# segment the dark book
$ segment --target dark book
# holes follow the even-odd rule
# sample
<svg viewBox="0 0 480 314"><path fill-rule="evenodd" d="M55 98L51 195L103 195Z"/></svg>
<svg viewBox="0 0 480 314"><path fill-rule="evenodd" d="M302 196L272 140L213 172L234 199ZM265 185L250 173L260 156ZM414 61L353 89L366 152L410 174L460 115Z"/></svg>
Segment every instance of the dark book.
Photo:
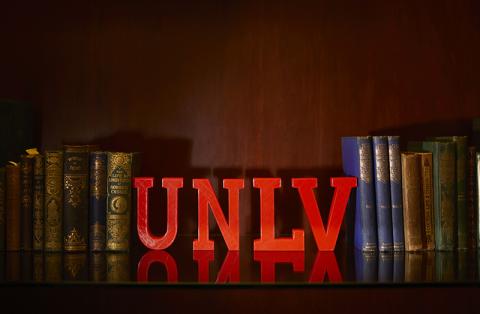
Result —
<svg viewBox="0 0 480 314"><path fill-rule="evenodd" d="M95 251L101 251L105 250L106 238L106 220L107 198L107 152L98 152L90 152L90 192L89 223L90 235L89 239L90 245L90 250Z"/></svg>
<svg viewBox="0 0 480 314"><path fill-rule="evenodd" d="M476 206L475 204L476 220L475 222L476 226L476 231L477 229L476 235L477 247L480 247L480 154L478 151L476 154L476 167L475 165L476 173L476 190L475 194L476 194L475 198ZM480 274L480 270L479 268L479 272Z"/></svg>
<svg viewBox="0 0 480 314"><path fill-rule="evenodd" d="M84 281L88 280L87 253L83 252L65 252L63 258L63 281Z"/></svg>
<svg viewBox="0 0 480 314"><path fill-rule="evenodd" d="M354 259L355 267L355 280L358 282L378 282L378 274L377 251L363 251L354 249L355 255Z"/></svg>
<svg viewBox="0 0 480 314"><path fill-rule="evenodd" d="M380 252L379 254L378 277L378 281L381 282L393 282L394 260L394 256L393 252Z"/></svg>
<svg viewBox="0 0 480 314"><path fill-rule="evenodd" d="M6 223L5 225L6 219L6 181L5 168L0 168L0 251L4 251L6 247L5 243L6 241L5 236L6 238Z"/></svg>
<svg viewBox="0 0 480 314"><path fill-rule="evenodd" d="M423 152L415 153L420 156L421 172L422 198L423 205L422 210L422 230L423 248L427 250L435 250L435 237L433 207L433 192L432 157L432 153Z"/></svg>
<svg viewBox="0 0 480 314"><path fill-rule="evenodd" d="M394 251L404 251L404 232L403 211L402 188L401 166L400 149L400 141L398 136L388 136L389 156L390 180L391 203L392 209L392 223L393 241Z"/></svg>
<svg viewBox="0 0 480 314"><path fill-rule="evenodd" d="M20 167L21 175L21 216L22 224L21 247L23 250L30 251L32 248L33 210L33 161L32 156L28 155L21 155Z"/></svg>
<svg viewBox="0 0 480 314"><path fill-rule="evenodd" d="M92 252L91 254L90 252L89 267L89 277L90 281L99 282L106 281L106 257L104 252Z"/></svg>
<svg viewBox="0 0 480 314"><path fill-rule="evenodd" d="M56 282L62 281L62 253L60 252L46 252L44 256L45 270L45 280L47 283Z"/></svg>
<svg viewBox="0 0 480 314"><path fill-rule="evenodd" d="M342 152L343 170L346 175L357 177L357 186L355 194L354 243L355 247L363 251L377 251L377 230L375 200L375 194L373 178L372 145L370 137L342 137Z"/></svg>
<svg viewBox="0 0 480 314"><path fill-rule="evenodd" d="M421 142L413 142L409 143L409 149L414 150L431 152L433 163L433 184L434 206L435 230L435 246L436 250L453 250L456 246L457 233L456 210L455 212L457 198L455 186L456 186L456 143L447 141L425 141Z"/></svg>
<svg viewBox="0 0 480 314"><path fill-rule="evenodd" d="M415 251L423 249L422 234L422 213L423 209L421 171L421 161L420 156L415 153L409 152L405 152L401 154L402 166L402 183L403 199L404 221L405 250L410 251Z"/></svg>
<svg viewBox="0 0 480 314"><path fill-rule="evenodd" d="M3 165L12 160L17 160L19 156L23 153L25 148L34 146L34 126L33 109L31 104L11 101L6 101L2 100L0 103L0 137L2 145L0 145L0 165Z"/></svg>
<svg viewBox="0 0 480 314"><path fill-rule="evenodd" d="M21 244L21 211L20 188L20 167L18 164L10 163L6 165L6 249L10 251L16 251L20 250Z"/></svg>
<svg viewBox="0 0 480 314"><path fill-rule="evenodd" d="M44 208L45 212L44 247L46 251L61 251L63 247L63 229L62 225L63 217L63 151L45 151L45 202Z"/></svg>
<svg viewBox="0 0 480 314"><path fill-rule="evenodd" d="M473 143L476 149L476 151L480 151L480 118L476 118L472 120L472 129L473 139Z"/></svg>
<svg viewBox="0 0 480 314"><path fill-rule="evenodd" d="M34 157L33 174L33 245L33 249L37 251L43 250L44 246L44 193L45 189L44 180L44 159L42 155L37 155Z"/></svg>
<svg viewBox="0 0 480 314"><path fill-rule="evenodd" d="M86 251L88 243L88 205L89 183L88 174L89 176L89 145L78 146L70 145L64 145L64 171L63 175L64 181L64 201L63 224L63 232L64 250L69 252L80 251Z"/></svg>
<svg viewBox="0 0 480 314"><path fill-rule="evenodd" d="M109 152L107 165L107 196L106 233L106 249L110 251L128 251L130 247L130 229L132 201L132 174L133 154L129 153Z"/></svg>
<svg viewBox="0 0 480 314"><path fill-rule="evenodd" d="M467 222L467 248L474 249L477 247L477 238L476 240L477 232L476 222L477 220L477 212L475 209L476 204L475 203L476 176L476 152L474 146L469 146L467 153L467 171L466 194Z"/></svg>
<svg viewBox="0 0 480 314"><path fill-rule="evenodd" d="M374 136L372 140L373 146L373 164L375 185L376 205L377 230L378 248L381 251L389 251L393 250L392 210L391 203L390 178L389 153L388 141L386 136Z"/></svg>

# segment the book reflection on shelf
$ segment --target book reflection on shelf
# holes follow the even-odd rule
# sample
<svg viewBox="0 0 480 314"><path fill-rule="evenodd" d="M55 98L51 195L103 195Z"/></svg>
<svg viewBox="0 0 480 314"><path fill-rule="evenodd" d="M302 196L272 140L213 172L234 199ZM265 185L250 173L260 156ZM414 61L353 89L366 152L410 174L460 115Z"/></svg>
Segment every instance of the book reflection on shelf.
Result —
<svg viewBox="0 0 480 314"><path fill-rule="evenodd" d="M393 281L396 282L402 282L404 281L405 263L405 255L404 251L395 251L393 256L394 260L393 269Z"/></svg>
<svg viewBox="0 0 480 314"><path fill-rule="evenodd" d="M6 252L2 251L0 253L0 282L4 282L5 280L5 265L6 267L5 258L5 253Z"/></svg>
<svg viewBox="0 0 480 314"><path fill-rule="evenodd" d="M87 255L87 253L79 252L65 252L63 257L64 281L86 281L88 278Z"/></svg>
<svg viewBox="0 0 480 314"><path fill-rule="evenodd" d="M405 281L408 282L418 282L422 281L422 266L423 256L422 252L405 252Z"/></svg>
<svg viewBox="0 0 480 314"><path fill-rule="evenodd" d="M57 282L62 281L62 253L58 252L46 252L44 257L45 269L45 281L48 282Z"/></svg>
<svg viewBox="0 0 480 314"><path fill-rule="evenodd" d="M468 250L459 250L457 253L457 275L456 279L460 281L470 281L475 280L477 272L476 266L477 264L477 252Z"/></svg>
<svg viewBox="0 0 480 314"><path fill-rule="evenodd" d="M130 275L130 262L128 253L118 252L113 253L109 252L111 253L106 253L106 258L107 274L106 278L108 282L126 282L131 280Z"/></svg>
<svg viewBox="0 0 480 314"><path fill-rule="evenodd" d="M457 259L456 252L452 251L436 251L435 254L435 266L436 270L435 275L436 273L435 280L438 281L448 281L450 282L455 280L456 267Z"/></svg>
<svg viewBox="0 0 480 314"><path fill-rule="evenodd" d="M391 282L393 281L394 259L394 255L392 251L388 252L380 252L379 255L378 276L378 281L381 282Z"/></svg>
<svg viewBox="0 0 480 314"><path fill-rule="evenodd" d="M90 257L89 264L89 280L96 282L101 282L106 280L106 257L104 252L95 252L90 254L89 259Z"/></svg>
<svg viewBox="0 0 480 314"><path fill-rule="evenodd" d="M378 278L378 273L377 252L375 251L371 252L358 250L356 248L354 257L355 263L355 278L357 282L377 282Z"/></svg>
<svg viewBox="0 0 480 314"><path fill-rule="evenodd" d="M7 252L6 253L6 280L11 282L20 281L21 279L21 267L22 265L21 256L20 252L16 251L9 251Z"/></svg>
<svg viewBox="0 0 480 314"><path fill-rule="evenodd" d="M44 257L42 253L40 252L34 252L33 255L33 281L38 282L43 282L44 280Z"/></svg>

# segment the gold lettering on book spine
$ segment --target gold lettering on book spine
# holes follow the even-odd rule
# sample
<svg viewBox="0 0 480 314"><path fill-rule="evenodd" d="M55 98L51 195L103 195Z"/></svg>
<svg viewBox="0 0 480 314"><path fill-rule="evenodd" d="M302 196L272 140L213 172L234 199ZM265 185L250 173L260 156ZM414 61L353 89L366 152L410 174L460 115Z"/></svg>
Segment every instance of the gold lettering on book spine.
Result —
<svg viewBox="0 0 480 314"><path fill-rule="evenodd" d="M388 153L388 149L386 144L377 144L379 145L375 145L375 149L376 169L376 179L380 182L385 184L388 183L389 179L389 167L388 162L389 158Z"/></svg>
<svg viewBox="0 0 480 314"><path fill-rule="evenodd" d="M363 143L362 142L359 146L360 170L360 179L366 183L370 183L372 180L372 155L370 149L370 145Z"/></svg>
<svg viewBox="0 0 480 314"><path fill-rule="evenodd" d="M391 181L396 183L400 183L401 179L401 169L400 152L399 145L397 144L390 144L389 147L389 155L390 179Z"/></svg>
<svg viewBox="0 0 480 314"><path fill-rule="evenodd" d="M33 213L33 247L35 250L39 250L43 249L44 235L44 193L44 160L42 155L36 155L34 158L34 178Z"/></svg>
<svg viewBox="0 0 480 314"><path fill-rule="evenodd" d="M62 186L63 178L63 152L57 151L59 152L47 152L45 159L45 250L57 251L62 249L63 240L62 237L63 197L63 190Z"/></svg>
<svg viewBox="0 0 480 314"><path fill-rule="evenodd" d="M91 188L91 194L98 200L103 196L106 194L106 183L105 185L106 177L104 161L102 159L98 159L96 158L92 166L94 171L92 183Z"/></svg>

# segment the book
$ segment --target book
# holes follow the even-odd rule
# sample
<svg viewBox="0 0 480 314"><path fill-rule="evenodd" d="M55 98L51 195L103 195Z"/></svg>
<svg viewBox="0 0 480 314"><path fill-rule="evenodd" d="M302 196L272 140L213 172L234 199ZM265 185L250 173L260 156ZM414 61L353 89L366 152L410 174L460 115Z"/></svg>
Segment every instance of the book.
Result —
<svg viewBox="0 0 480 314"><path fill-rule="evenodd" d="M455 210L457 197L455 188L456 182L456 163L455 158L456 150L456 146L454 142L446 141L425 141L421 142L409 142L409 149L411 150L432 152L433 170L433 185L435 229L435 246L436 250L452 250L456 248L457 230L456 214Z"/></svg>
<svg viewBox="0 0 480 314"><path fill-rule="evenodd" d="M472 121L472 136L473 134L472 142L476 149L476 151L480 151L480 118L474 118Z"/></svg>
<svg viewBox="0 0 480 314"><path fill-rule="evenodd" d="M44 159L42 155L39 154L34 157L33 174L33 245L33 250L40 251L38 250L43 250L44 246L44 193L45 189L44 182Z"/></svg>
<svg viewBox="0 0 480 314"><path fill-rule="evenodd" d="M88 176L89 172L89 145L83 145L79 146L71 145L64 145L64 164L63 181L64 193L63 234L64 250L70 252L86 251L88 242L88 204L89 182Z"/></svg>
<svg viewBox="0 0 480 314"><path fill-rule="evenodd" d="M476 233L477 247L479 247L480 241L480 154L478 151L476 154L476 195L475 199L476 203L475 209L476 213L476 228L477 232ZM479 268L479 273L480 271L480 266Z"/></svg>
<svg viewBox="0 0 480 314"><path fill-rule="evenodd" d="M390 178L389 153L388 141L386 136L375 136L372 138L373 152L373 164L375 185L376 205L377 230L378 248L381 251L389 251L393 250L392 210L391 203Z"/></svg>
<svg viewBox="0 0 480 314"><path fill-rule="evenodd" d="M477 241L476 237L477 231L476 227L477 215L478 214L475 209L475 200L476 178L476 151L474 146L469 146L467 153L467 170L466 193L466 198L467 220L467 248L474 249L477 247Z"/></svg>
<svg viewBox="0 0 480 314"><path fill-rule="evenodd" d="M5 168L3 167L4 168L0 168L0 251L6 250L5 249L5 245L6 227L5 223L6 219L6 198L5 200L6 194L6 183Z"/></svg>
<svg viewBox="0 0 480 314"><path fill-rule="evenodd" d="M400 140L398 136L388 136L389 156L390 180L391 203L392 209L392 222L393 246L395 251L404 251L404 232L403 211L402 188L401 166L400 149Z"/></svg>
<svg viewBox="0 0 480 314"><path fill-rule="evenodd" d="M16 251L20 250L21 244L21 212L20 189L20 165L13 163L6 164L6 249L10 251Z"/></svg>
<svg viewBox="0 0 480 314"><path fill-rule="evenodd" d="M32 233L33 225L32 221L33 217L33 160L31 156L27 155L21 155L20 158L21 186L21 218L22 222L21 249L28 251L32 249Z"/></svg>
<svg viewBox="0 0 480 314"><path fill-rule="evenodd" d="M423 248L427 250L435 250L435 239L433 207L433 188L432 165L432 153L420 152L415 154L420 156L421 174L422 198L422 230Z"/></svg>
<svg viewBox="0 0 480 314"><path fill-rule="evenodd" d="M377 231L375 201L375 194L373 178L372 145L370 137L342 137L342 154L343 170L346 175L357 177L357 187L355 193L354 242L354 246L363 251L377 251Z"/></svg>
<svg viewBox="0 0 480 314"><path fill-rule="evenodd" d="M44 208L45 212L44 249L47 251L61 251L63 247L63 228L62 224L63 218L63 151L45 151L45 199Z"/></svg>
<svg viewBox="0 0 480 314"><path fill-rule="evenodd" d="M130 233L132 189L132 175L133 153L109 152L107 163L107 201L106 224L106 249L110 251L128 251L130 246Z"/></svg>
<svg viewBox="0 0 480 314"><path fill-rule="evenodd" d="M401 152L402 170L402 183L403 199L404 221L405 251L415 251L423 249L422 234L422 211L423 206L422 195L421 166L420 156L415 153L409 152Z"/></svg>
<svg viewBox="0 0 480 314"><path fill-rule="evenodd" d="M89 210L90 208L89 217L89 236L90 250L95 251L101 251L105 250L106 236L106 220L107 198L107 152L96 151L98 152L90 152L90 192L89 199L90 203Z"/></svg>

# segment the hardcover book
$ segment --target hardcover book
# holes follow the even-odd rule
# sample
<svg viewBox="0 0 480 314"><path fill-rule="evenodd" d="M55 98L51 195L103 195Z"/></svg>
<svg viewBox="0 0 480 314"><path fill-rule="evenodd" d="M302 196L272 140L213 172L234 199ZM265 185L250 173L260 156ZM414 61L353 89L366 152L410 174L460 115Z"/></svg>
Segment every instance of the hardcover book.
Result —
<svg viewBox="0 0 480 314"><path fill-rule="evenodd" d="M5 168L0 168L0 251L1 251L5 250L6 246L5 245L6 228L5 224L6 218L6 208L5 210L6 203L5 196L6 198L5 192L6 194L6 185Z"/></svg>
<svg viewBox="0 0 480 314"><path fill-rule="evenodd" d="M21 213L20 190L20 165L11 163L6 165L6 241L6 249L10 251L16 251L20 250L21 244Z"/></svg>
<svg viewBox="0 0 480 314"><path fill-rule="evenodd" d="M38 251L39 250L43 250L44 246L44 190L45 192L44 183L44 159L42 155L36 155L34 158L33 174L34 172L33 193L33 249Z"/></svg>
<svg viewBox="0 0 480 314"><path fill-rule="evenodd" d="M387 136L374 136L372 140L373 142L373 164L375 185L376 205L377 230L378 244L378 249L381 251L389 251L393 250L392 212L391 202L390 179L389 152Z"/></svg>
<svg viewBox="0 0 480 314"><path fill-rule="evenodd" d="M405 251L415 251L423 249L422 236L422 207L423 209L422 194L421 167L421 162L420 157L415 153L405 152L401 154L402 164L402 182L404 213L404 224L405 246Z"/></svg>
<svg viewBox="0 0 480 314"><path fill-rule="evenodd" d="M89 220L90 236L89 240L90 244L90 250L95 251L101 251L105 250L106 236L106 220L107 198L107 153L98 151L99 152L90 152L90 207Z"/></svg>
<svg viewBox="0 0 480 314"><path fill-rule="evenodd" d="M21 163L20 161L21 181L21 213L22 227L21 248L28 251L32 249L32 236L33 222L32 224L33 214L33 160L31 156L27 155L20 155Z"/></svg>
<svg viewBox="0 0 480 314"><path fill-rule="evenodd" d="M403 211L402 188L401 166L400 149L400 141L398 136L388 136L389 156L390 180L391 203L392 209L392 223L393 241L394 251L404 251L404 232Z"/></svg>
<svg viewBox="0 0 480 314"><path fill-rule="evenodd" d="M473 249L477 247L477 238L476 240L477 232L476 225L477 217L477 213L475 209L476 204L475 203L476 176L476 152L474 146L469 146L467 153L467 171L466 194L467 222L467 248Z"/></svg>
<svg viewBox="0 0 480 314"><path fill-rule="evenodd" d="M89 146L85 145L80 146L66 145L64 147L64 202L63 225L63 238L64 250L69 252L76 251L86 251L88 240L88 200L89 182L88 178L89 166Z"/></svg>
<svg viewBox="0 0 480 314"><path fill-rule="evenodd" d="M433 188L432 165L432 153L426 153L420 152L415 154L420 155L421 173L422 199L422 230L423 248L427 250L434 250L435 248L434 218L433 211Z"/></svg>
<svg viewBox="0 0 480 314"><path fill-rule="evenodd" d="M477 247L480 246L480 245L478 245L480 242L480 154L478 151L476 154L476 188L477 186L476 193L476 199L475 197L476 203L476 208L475 206L476 214L476 226L477 234L476 232ZM479 273L480 271L480 265L479 267Z"/></svg>
<svg viewBox="0 0 480 314"><path fill-rule="evenodd" d="M44 205L45 213L45 234L44 232L45 241L44 246L46 251L61 251L63 247L63 229L62 225L63 215L63 151L45 151L45 201Z"/></svg>
<svg viewBox="0 0 480 314"><path fill-rule="evenodd" d="M343 170L346 175L358 177L357 186L355 194L354 233L354 244L356 248L365 251L377 251L377 231L375 201L375 194L373 178L372 145L370 137L342 137L342 152Z"/></svg>

